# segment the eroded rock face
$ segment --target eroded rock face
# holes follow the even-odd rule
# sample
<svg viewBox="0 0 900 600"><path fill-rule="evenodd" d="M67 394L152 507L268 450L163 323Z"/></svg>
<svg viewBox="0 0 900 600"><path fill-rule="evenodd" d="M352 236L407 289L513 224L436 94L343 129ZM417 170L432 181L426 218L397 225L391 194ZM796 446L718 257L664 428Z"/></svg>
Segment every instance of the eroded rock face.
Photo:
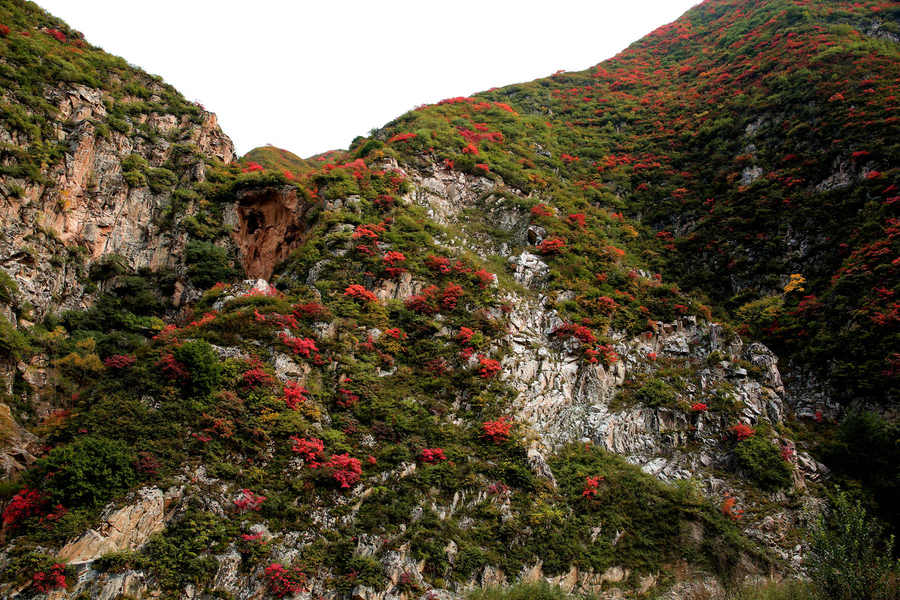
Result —
<svg viewBox="0 0 900 600"><path fill-rule="evenodd" d="M177 264L187 236L158 221L159 215L171 202L172 190L130 186L123 175L122 160L133 154L142 157L152 169L165 166L176 148L167 138L191 145L198 153L227 162L234 160L233 144L219 128L214 114L204 112L198 121L189 117L154 113L136 117L136 121L162 134L154 139L112 130L99 131L94 122L106 120L105 92L80 85L48 89L47 98L58 107L57 138L68 147L62 161L45 169L46 183L35 183L28 179L0 177L0 266L17 281L23 300L33 304L38 318L51 309L83 309L93 298L84 291L88 266L105 255L120 255L128 267L157 269ZM180 167L177 185L185 185L205 178L205 164L196 156L193 163ZM0 128L0 142L21 146L17 133ZM23 190L20 198L11 192L17 187Z"/></svg>
<svg viewBox="0 0 900 600"><path fill-rule="evenodd" d="M244 270L249 277L269 279L276 265L284 260L292 250L300 244L307 229L304 218L306 213L315 205L303 202L298 196L296 188L290 186L245 190L239 193L236 205L233 207L235 231L231 235L239 250Z"/></svg>
<svg viewBox="0 0 900 600"><path fill-rule="evenodd" d="M152 534L162 531L172 514L172 507L180 497L182 490L177 488L164 492L158 488L143 488L137 492L136 502L115 510L109 509L101 518L98 526L87 531L80 537L70 542L59 552L58 557L61 561L76 565L90 562L106 554L128 550L136 550L146 543Z"/></svg>

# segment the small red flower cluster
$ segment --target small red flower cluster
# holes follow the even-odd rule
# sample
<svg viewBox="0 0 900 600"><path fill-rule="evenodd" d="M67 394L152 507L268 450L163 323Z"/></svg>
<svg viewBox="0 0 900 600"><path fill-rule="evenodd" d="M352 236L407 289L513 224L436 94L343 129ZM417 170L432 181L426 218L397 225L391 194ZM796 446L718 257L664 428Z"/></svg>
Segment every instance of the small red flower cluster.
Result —
<svg viewBox="0 0 900 600"><path fill-rule="evenodd" d="M697 402L697 403L692 404L691 409L692 411L697 412L704 412L708 410L708 406L704 403Z"/></svg>
<svg viewBox="0 0 900 600"><path fill-rule="evenodd" d="M730 430L736 437L738 441L743 441L751 437L755 434L755 430L749 426L742 423L740 423L730 428Z"/></svg>
<svg viewBox="0 0 900 600"><path fill-rule="evenodd" d="M283 389L285 403L288 408L295 411L301 405L309 399L305 395L309 393L306 388L302 386L297 382L288 382Z"/></svg>
<svg viewBox="0 0 900 600"><path fill-rule="evenodd" d="M368 290L360 284L352 284L345 289L344 295L366 302L377 302L377 298L374 293Z"/></svg>
<svg viewBox="0 0 900 600"><path fill-rule="evenodd" d="M431 464L442 461L446 461L447 459L442 448L424 448L421 452L421 458L423 462Z"/></svg>
<svg viewBox="0 0 900 600"><path fill-rule="evenodd" d="M48 572L40 571L34 573L32 577L32 586L40 593L46 593L55 589L61 589L66 587L66 579L64 573L64 565L55 562L50 568Z"/></svg>
<svg viewBox="0 0 900 600"><path fill-rule="evenodd" d="M588 476L585 480L585 486L582 493L582 497L596 497L599 492L599 483L605 479L603 476L593 476L595 477Z"/></svg>
<svg viewBox="0 0 900 600"><path fill-rule="evenodd" d="M505 416L493 421L487 421L482 424L482 437L487 438L497 444L505 442L509 439L509 435L513 425L513 423L507 420Z"/></svg>
<svg viewBox="0 0 900 600"><path fill-rule="evenodd" d="M242 489L240 497L234 501L236 508L242 513L248 510L259 511L262 504L266 499L266 497L255 493L248 489Z"/></svg>
<svg viewBox="0 0 900 600"><path fill-rule="evenodd" d="M566 245L565 241L559 238L550 238L542 241L537 248L540 253L544 255L554 254L558 254L564 249Z"/></svg>
<svg viewBox="0 0 900 600"><path fill-rule="evenodd" d="M479 374L482 379L490 378L497 374L501 369L499 361L487 357L483 355L479 355Z"/></svg>
<svg viewBox="0 0 900 600"><path fill-rule="evenodd" d="M271 563L265 570L268 591L277 598L282 598L289 595L294 595L305 591L305 586L307 579L305 574L297 566L287 570L281 563Z"/></svg>
<svg viewBox="0 0 900 600"><path fill-rule="evenodd" d="M106 367L112 369L123 369L132 366L136 361L136 357L129 355L112 355L103 360L103 362Z"/></svg>
<svg viewBox="0 0 900 600"><path fill-rule="evenodd" d="M316 356L318 356L318 350L316 346L315 341L309 338L295 338L283 332L279 336L280 340L285 344L290 347L295 354L310 358L313 352L317 353Z"/></svg>
<svg viewBox="0 0 900 600"><path fill-rule="evenodd" d="M317 438L301 438L297 436L292 436L289 438L293 441L292 451L301 455L305 461L308 467L315 469L322 465L318 461L320 453L324 451L324 444L322 440Z"/></svg>

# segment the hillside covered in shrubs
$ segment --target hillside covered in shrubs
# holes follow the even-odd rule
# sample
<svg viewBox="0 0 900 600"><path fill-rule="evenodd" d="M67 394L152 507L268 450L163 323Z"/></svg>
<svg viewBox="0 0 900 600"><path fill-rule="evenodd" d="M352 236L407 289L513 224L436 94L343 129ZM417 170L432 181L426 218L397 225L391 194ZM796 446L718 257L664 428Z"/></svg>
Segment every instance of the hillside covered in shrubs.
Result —
<svg viewBox="0 0 900 600"><path fill-rule="evenodd" d="M0 592L4 597L357 598L621 597L722 598L766 577L813 580L772 590L801 597L887 597L896 592L896 562L887 536L898 527L898 450L900 159L900 10L894 2L708 0L598 66L415 108L343 149L304 158L267 145L237 160L213 116L159 80L102 51L30 2L15 0L0 8L0 195L5 203L0 244L0 354L5 385L0 405Z"/></svg>

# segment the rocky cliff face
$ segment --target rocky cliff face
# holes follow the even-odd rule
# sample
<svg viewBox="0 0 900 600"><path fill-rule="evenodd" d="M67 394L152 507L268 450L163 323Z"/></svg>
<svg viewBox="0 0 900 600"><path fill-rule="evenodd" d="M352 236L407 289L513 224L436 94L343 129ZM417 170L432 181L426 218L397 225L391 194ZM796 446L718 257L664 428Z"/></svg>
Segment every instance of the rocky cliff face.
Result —
<svg viewBox="0 0 900 600"><path fill-rule="evenodd" d="M90 266L107 256L118 256L129 269L149 268L155 270L179 266L188 235L184 230L175 230L163 218L164 211L172 208L174 190L205 179L205 157L228 163L234 158L232 143L217 126L215 115L203 112L199 119L153 112L136 116L133 123L158 131L159 138L152 140L115 131L100 135L95 124L107 119L103 90L81 86L48 88L47 99L58 108L57 141L66 148L60 162L47 167L41 182L5 177L0 236L0 265L17 281L23 300L35 306L34 317L41 317L49 310L84 309L94 296L87 288ZM142 161L145 172L175 165L175 169L156 176L172 176L162 187L150 186L145 178L133 185L127 181L123 163ZM21 142L0 123L0 141L15 145ZM16 185L23 190L18 198L9 193Z"/></svg>

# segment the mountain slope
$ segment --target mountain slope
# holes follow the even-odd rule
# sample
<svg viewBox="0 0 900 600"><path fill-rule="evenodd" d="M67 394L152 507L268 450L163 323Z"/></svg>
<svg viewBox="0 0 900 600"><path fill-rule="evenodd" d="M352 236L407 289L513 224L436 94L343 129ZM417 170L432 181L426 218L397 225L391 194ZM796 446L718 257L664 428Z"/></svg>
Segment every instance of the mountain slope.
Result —
<svg viewBox="0 0 900 600"><path fill-rule="evenodd" d="M23 304L43 288L9 284L1 297L19 328L4 327L3 463L9 483L4 489L0 589L5 596L188 597L457 598L474 587L543 578L572 590L607 597L664 593L675 599L722 592L724 585L770 573L791 576L803 571L805 516L821 510L829 471L809 453L827 425L795 419L855 396L874 365L852 379L841 378L833 346L791 345L777 336L789 316L825 331L818 306L838 317L850 308L829 295L831 270L850 266L807 239L834 228L836 210L861 222L855 245L885 236L892 203L878 195L896 171L891 116L897 10L893 6L713 0L597 67L418 108L350 147L302 160L268 147L235 163L207 113L177 129L187 140L206 131L212 140L181 162L176 143L147 146L138 130L113 138L112 177L97 188L105 207L168 207L158 231L179 240L160 249L160 261L95 259L85 309L58 313L56 300L43 304L46 317L31 326ZM800 118L848 133L833 149L839 159L863 140L831 89L798 88L800 78L856 90L884 118L864 129L869 145L875 177L835 166L840 194L808 184L833 177L830 161L811 156L821 142ZM77 36L28 3L16 2L3 18L16 24L4 40L51 54ZM75 161L77 143L33 174L7 173L0 186L22 185L42 199L71 188L39 178ZM835 58L855 51L880 68L874 94L848 83L860 74ZM821 383L803 391L798 374L820 358L835 394ZM63 76L26 61L19 66L47 94ZM889 319L859 360L875 363L892 343ZM767 335L792 356L784 385L778 358L752 336ZM892 286L891 255L877 246L878 278ZM129 237L133 258L156 248L156 236ZM885 406L892 402L891 374L878 374L882 392L868 395ZM141 105L130 128L173 110ZM870 471L889 482L890 449ZM178 174L159 190L150 183L158 168ZM71 135L66 122L47 115L47 128ZM886 484L877 498L888 508L897 489ZM93 60L117 65L116 59L85 46ZM838 336L867 336L849 320ZM116 97L114 78L93 90ZM813 42L826 57L804 62ZM108 235L122 235L122 221L113 221ZM875 439L859 453L882 451ZM765 269L735 256L766 260ZM52 261L32 266L51 274Z"/></svg>

